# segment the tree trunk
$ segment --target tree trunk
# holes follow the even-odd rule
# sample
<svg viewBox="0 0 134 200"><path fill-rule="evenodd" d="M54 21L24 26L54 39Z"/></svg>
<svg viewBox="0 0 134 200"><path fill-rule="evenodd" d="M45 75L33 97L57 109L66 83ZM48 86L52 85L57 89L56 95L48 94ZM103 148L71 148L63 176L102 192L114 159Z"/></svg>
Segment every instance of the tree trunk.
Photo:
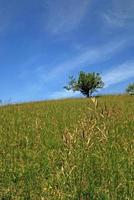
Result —
<svg viewBox="0 0 134 200"><path fill-rule="evenodd" d="M88 92L87 94L87 98L91 97L90 96Z"/></svg>
<svg viewBox="0 0 134 200"><path fill-rule="evenodd" d="M86 98L90 98L91 97L93 92L91 91L89 91L86 96L88 97Z"/></svg>

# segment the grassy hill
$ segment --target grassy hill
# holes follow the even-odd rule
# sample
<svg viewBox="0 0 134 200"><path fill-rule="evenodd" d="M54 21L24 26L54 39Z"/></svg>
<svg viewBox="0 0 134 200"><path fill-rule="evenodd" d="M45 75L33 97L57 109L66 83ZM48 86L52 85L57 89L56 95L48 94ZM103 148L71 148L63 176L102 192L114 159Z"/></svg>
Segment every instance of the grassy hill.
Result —
<svg viewBox="0 0 134 200"><path fill-rule="evenodd" d="M0 198L4 200L62 200L132 200L134 196L134 171L133 167L134 161L134 96L103 96L96 99L71 99L55 101L49 101L0 107L0 134L1 162L0 171L1 175Z"/></svg>

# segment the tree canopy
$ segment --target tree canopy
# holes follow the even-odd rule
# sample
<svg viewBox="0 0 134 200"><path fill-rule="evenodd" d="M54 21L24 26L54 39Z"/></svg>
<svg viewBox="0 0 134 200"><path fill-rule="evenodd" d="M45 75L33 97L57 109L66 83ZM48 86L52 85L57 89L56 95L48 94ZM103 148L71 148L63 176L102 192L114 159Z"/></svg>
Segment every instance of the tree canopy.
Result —
<svg viewBox="0 0 134 200"><path fill-rule="evenodd" d="M126 92L131 95L134 95L134 83L131 84L130 83L126 89Z"/></svg>
<svg viewBox="0 0 134 200"><path fill-rule="evenodd" d="M76 91L80 91L84 96L89 97L96 91L97 91L97 89L101 88L105 85L104 84L101 77L99 73L91 72L93 73L86 73L82 71L79 74L79 76L77 80L72 76L68 78L71 80L69 81L68 86L63 87L68 90L73 90L74 92Z"/></svg>

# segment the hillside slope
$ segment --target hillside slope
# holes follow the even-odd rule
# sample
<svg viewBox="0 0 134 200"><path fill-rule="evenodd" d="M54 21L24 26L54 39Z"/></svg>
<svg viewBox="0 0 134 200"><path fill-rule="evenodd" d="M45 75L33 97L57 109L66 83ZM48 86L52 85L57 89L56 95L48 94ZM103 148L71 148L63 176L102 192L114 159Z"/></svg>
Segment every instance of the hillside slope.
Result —
<svg viewBox="0 0 134 200"><path fill-rule="evenodd" d="M134 178L133 163L133 151L134 145L133 141L134 131L134 97L126 96L104 96L93 100L89 99L72 99L24 104L7 106L0 108L0 127L1 165L0 169L2 181L0 198L5 200L10 199L16 200L23 199L51 200L70 199L90 199L94 200L99 199L113 200L118 199L130 199L134 196L133 183Z"/></svg>

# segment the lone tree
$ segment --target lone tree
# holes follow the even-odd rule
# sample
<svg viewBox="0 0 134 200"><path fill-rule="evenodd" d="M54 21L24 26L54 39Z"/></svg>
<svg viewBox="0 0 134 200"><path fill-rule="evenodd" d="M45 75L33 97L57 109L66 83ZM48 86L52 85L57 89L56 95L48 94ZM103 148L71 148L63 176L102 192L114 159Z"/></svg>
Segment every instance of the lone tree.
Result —
<svg viewBox="0 0 134 200"><path fill-rule="evenodd" d="M131 95L134 95L134 83L131 84L130 83L126 89L126 92Z"/></svg>
<svg viewBox="0 0 134 200"><path fill-rule="evenodd" d="M105 85L104 84L101 77L99 73L94 73L96 72L90 73L86 73L82 71L79 74L79 76L77 80L72 76L68 78L70 79L68 86L63 87L67 90L73 90L75 93L75 91L79 91L85 96L88 98L96 91L97 91L97 89L101 88Z"/></svg>

